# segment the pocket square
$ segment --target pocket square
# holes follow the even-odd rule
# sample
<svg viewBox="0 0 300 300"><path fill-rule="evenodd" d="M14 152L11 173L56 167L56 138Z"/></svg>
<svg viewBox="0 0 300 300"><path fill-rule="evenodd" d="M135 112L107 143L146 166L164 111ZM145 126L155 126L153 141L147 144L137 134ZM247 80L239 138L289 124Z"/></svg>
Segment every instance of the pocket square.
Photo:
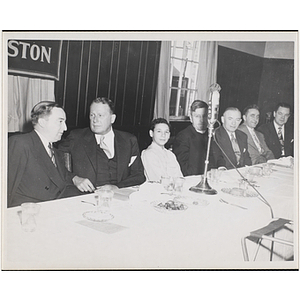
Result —
<svg viewBox="0 0 300 300"><path fill-rule="evenodd" d="M128 166L129 167L133 164L137 156L132 156L130 160L130 162Z"/></svg>
<svg viewBox="0 0 300 300"><path fill-rule="evenodd" d="M294 141L294 139L292 139L290 143L293 143Z"/></svg>
<svg viewBox="0 0 300 300"><path fill-rule="evenodd" d="M244 148L243 151L244 154L246 152L246 148Z"/></svg>

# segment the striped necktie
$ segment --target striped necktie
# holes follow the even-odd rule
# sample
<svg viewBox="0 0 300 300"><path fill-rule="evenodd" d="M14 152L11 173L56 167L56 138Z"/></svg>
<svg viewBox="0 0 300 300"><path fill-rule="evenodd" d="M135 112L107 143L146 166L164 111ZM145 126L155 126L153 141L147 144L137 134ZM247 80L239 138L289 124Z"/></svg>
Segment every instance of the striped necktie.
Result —
<svg viewBox="0 0 300 300"><path fill-rule="evenodd" d="M284 142L282 132L282 127L280 127L282 126L278 127L278 132L277 132L280 144L281 144L281 154L283 157L284 153Z"/></svg>
<svg viewBox="0 0 300 300"><path fill-rule="evenodd" d="M237 165L239 164L241 156L241 153L236 139L233 133L231 133L231 141L235 156L236 156L237 161Z"/></svg>
<svg viewBox="0 0 300 300"><path fill-rule="evenodd" d="M50 156L51 160L55 167L57 167L55 159L53 145L50 143L49 142L48 147L50 150Z"/></svg>

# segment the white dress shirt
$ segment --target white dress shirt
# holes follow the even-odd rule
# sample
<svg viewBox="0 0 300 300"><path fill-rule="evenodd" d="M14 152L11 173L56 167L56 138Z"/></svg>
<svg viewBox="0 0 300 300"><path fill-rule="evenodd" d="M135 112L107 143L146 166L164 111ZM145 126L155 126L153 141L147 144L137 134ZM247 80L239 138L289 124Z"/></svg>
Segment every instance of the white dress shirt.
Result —
<svg viewBox="0 0 300 300"><path fill-rule="evenodd" d="M152 144L145 150L143 150L141 156L147 180L152 181L160 181L161 176L178 177L182 177L183 176L178 162L174 153L167 149L158 145L153 141Z"/></svg>
<svg viewBox="0 0 300 300"><path fill-rule="evenodd" d="M285 125L284 127L284 125L280 126L274 121L273 120L275 128L277 135L278 133L279 127L283 128L282 129L281 132L282 130L282 136L284 141L284 135L285 137L284 132Z"/></svg>
<svg viewBox="0 0 300 300"><path fill-rule="evenodd" d="M114 151L115 153L114 146L114 139L115 135L112 129L109 132L104 135L103 134L104 138L103 142L105 143L109 150L112 156L113 158L114 156ZM98 146L100 143L100 139L102 135L96 134L95 133L95 137L97 141Z"/></svg>
<svg viewBox="0 0 300 300"><path fill-rule="evenodd" d="M49 148L49 143L52 144L52 143L47 140L48 139L44 137L41 133L36 130L35 131L38 135L41 140L42 143L45 149L49 156L50 158L52 155L51 150Z"/></svg>
<svg viewBox="0 0 300 300"><path fill-rule="evenodd" d="M247 126L249 133L250 131L250 135L251 135L254 142L256 146L258 151L260 152L258 153L262 153L263 151L262 147L258 138L255 132L254 128L250 127L246 125L246 128Z"/></svg>

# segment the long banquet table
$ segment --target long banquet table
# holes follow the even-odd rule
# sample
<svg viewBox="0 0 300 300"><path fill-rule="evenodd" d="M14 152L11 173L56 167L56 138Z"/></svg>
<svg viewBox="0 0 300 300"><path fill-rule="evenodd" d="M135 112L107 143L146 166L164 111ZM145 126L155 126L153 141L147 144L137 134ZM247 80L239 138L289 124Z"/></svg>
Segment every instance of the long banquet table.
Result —
<svg viewBox="0 0 300 300"><path fill-rule="evenodd" d="M271 219L270 208L256 197L237 197L226 193L221 190L230 187L238 187L239 174L234 170L228 170L223 173L218 183L210 182L211 186L219 192L215 195L206 195L189 191L190 187L199 184L200 176L186 177L180 201L187 205L187 209L182 211L161 212L154 209L153 202L167 201L173 197L165 193L161 184L147 182L139 187L127 188L124 192L132 191L128 199L113 199L111 207L112 220L105 222L93 222L83 217L84 212L93 210L94 206L85 202L94 202L94 194L92 194L40 203L41 209L36 217L37 229L33 232L23 232L20 220L20 206L3 210L2 268L5 270L92 269L223 269L274 268L295 269L298 265L297 249L279 249L286 257L274 256L274 261L268 262L269 254L262 247L255 262L244 262L240 239L252 231L267 224ZM257 189L271 205L275 218L285 218L296 221L298 205L294 188L294 169L274 164L272 175L255 177ZM226 201L246 208L225 204L219 201L222 197ZM254 250L254 243L249 242L249 253ZM294 259L289 262L284 259L294 254ZM245 172L247 168L241 168L241 173Z"/></svg>

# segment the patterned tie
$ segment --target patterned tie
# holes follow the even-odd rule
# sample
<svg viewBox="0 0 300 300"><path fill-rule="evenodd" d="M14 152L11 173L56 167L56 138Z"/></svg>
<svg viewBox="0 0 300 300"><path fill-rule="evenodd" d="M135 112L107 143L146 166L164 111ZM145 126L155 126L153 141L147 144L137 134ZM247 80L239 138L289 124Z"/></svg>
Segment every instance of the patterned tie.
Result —
<svg viewBox="0 0 300 300"><path fill-rule="evenodd" d="M111 159L112 158L112 154L111 154L110 150L104 141L105 137L103 136L101 136L100 139L100 143L99 145L101 149L102 149L109 159Z"/></svg>
<svg viewBox="0 0 300 300"><path fill-rule="evenodd" d="M233 133L231 133L231 141L234 152L237 160L237 164L239 164L240 160L241 154L237 141Z"/></svg>
<svg viewBox="0 0 300 300"><path fill-rule="evenodd" d="M281 154L283 157L284 153L284 142L282 132L282 127L278 127L278 132L277 132L280 144L281 144Z"/></svg>
<svg viewBox="0 0 300 300"><path fill-rule="evenodd" d="M55 160L54 151L53 146L49 141L48 147L50 150L50 156L51 160L55 167L57 167Z"/></svg>
<svg viewBox="0 0 300 300"><path fill-rule="evenodd" d="M260 154L264 151L263 150L261 146L260 142L256 134L254 129L251 129L252 137L257 148Z"/></svg>

